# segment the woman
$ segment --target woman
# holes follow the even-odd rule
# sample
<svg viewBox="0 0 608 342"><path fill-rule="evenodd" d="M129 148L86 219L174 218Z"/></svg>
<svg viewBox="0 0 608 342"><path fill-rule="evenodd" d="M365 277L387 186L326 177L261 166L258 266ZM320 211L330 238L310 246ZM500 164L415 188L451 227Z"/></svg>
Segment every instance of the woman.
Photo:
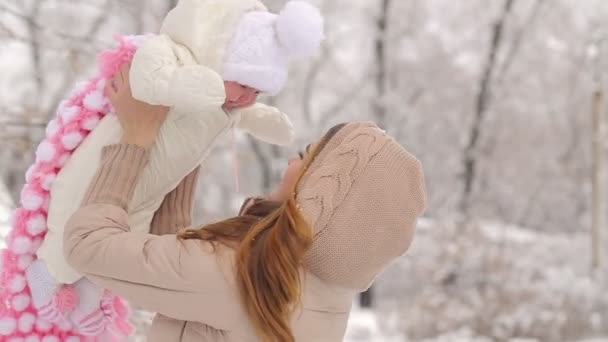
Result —
<svg viewBox="0 0 608 342"><path fill-rule="evenodd" d="M369 287L378 273L407 250L412 239L416 221L425 208L424 180L420 163L385 133L371 123L354 123L336 126L316 143L309 145L299 157L291 160L279 190L268 198L247 201L240 216L198 229L187 229L179 235L146 235L131 233L127 223L127 206L139 176L146 165L150 147L167 113L166 108L144 104L132 99L127 80L117 78L106 89L124 129L122 144L105 147L101 165L80 208L69 221L65 231L65 256L72 266L98 285L107 288L146 310L159 313L151 329L149 341L258 341L281 342L291 341L342 342L353 297Z"/></svg>

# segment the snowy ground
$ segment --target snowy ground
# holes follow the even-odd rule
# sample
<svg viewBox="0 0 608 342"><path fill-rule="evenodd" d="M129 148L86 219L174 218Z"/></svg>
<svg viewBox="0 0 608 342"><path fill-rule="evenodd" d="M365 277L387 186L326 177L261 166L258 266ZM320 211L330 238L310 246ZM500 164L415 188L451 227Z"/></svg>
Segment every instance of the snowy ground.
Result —
<svg viewBox="0 0 608 342"><path fill-rule="evenodd" d="M430 221L422 221L410 253L386 271L377 281L375 289L376 306L374 314L355 309L350 319L346 342L503 342L608 342L608 292L604 274L591 276L589 269L589 239L587 233L548 234L502 224L486 223L464 227L452 224L440 224Z"/></svg>
<svg viewBox="0 0 608 342"><path fill-rule="evenodd" d="M378 315L372 311L357 309L352 312L344 342L439 342L492 342L503 341L485 337L477 337L470 329L464 328L460 330L446 333L436 337L413 340L402 336L386 336L379 327L378 320ZM504 342L545 342L544 340L533 338L510 338ZM608 337L600 338L584 339L569 342L608 342Z"/></svg>

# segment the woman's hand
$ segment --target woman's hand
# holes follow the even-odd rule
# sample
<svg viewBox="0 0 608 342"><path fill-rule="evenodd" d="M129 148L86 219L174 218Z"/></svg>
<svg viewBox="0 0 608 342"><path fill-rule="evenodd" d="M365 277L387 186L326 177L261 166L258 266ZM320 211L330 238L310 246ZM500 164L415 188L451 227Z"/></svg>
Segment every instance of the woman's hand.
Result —
<svg viewBox="0 0 608 342"><path fill-rule="evenodd" d="M154 143L159 130L167 115L169 108L163 106L151 105L140 101L133 98L131 90L129 77L130 63L121 68L120 72L110 81L106 85L105 92L114 108L119 121L123 129L123 143L138 145L144 147L149 147Z"/></svg>

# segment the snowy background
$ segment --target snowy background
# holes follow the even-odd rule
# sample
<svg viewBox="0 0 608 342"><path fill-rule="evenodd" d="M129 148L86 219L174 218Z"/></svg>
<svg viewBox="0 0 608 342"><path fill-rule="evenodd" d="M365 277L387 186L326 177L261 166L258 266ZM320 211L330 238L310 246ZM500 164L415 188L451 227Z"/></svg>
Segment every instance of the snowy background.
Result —
<svg viewBox="0 0 608 342"><path fill-rule="evenodd" d="M297 144L285 149L268 146L238 135L241 193L235 192L229 136L224 138L207 161L196 206L197 224L233 215L245 196L269 192L285 165L286 158L334 124L350 120L375 120L424 162L431 204L410 252L384 273L373 289L373 309L356 309L352 316L347 337L348 342L463 341L549 341L608 341L608 222L593 221L594 212L606 215L608 191L607 160L606 131L601 132L592 117L595 109L606 122L605 99L608 82L608 1L602 0L316 0L327 18L327 41L316 59L294 65L288 87L278 98L266 99L289 114L297 127ZM0 0L0 227L5 226L11 209L16 201L35 148L59 101L74 83L91 75L98 51L113 46L113 32L128 34L157 31L161 20L176 1L162 0ZM139 312L136 318L143 335L149 315ZM593 240L599 248L599 264L592 268ZM265 0L270 9L278 10L285 0ZM604 177L604 183L593 182L592 174ZM602 235L592 235L594 223Z"/></svg>

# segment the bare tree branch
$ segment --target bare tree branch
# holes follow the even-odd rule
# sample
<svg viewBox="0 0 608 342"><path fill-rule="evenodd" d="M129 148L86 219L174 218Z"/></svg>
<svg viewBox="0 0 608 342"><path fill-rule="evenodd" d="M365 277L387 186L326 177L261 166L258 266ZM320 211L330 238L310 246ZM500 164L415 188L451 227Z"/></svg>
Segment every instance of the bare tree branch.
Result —
<svg viewBox="0 0 608 342"><path fill-rule="evenodd" d="M312 125L312 103L315 85L317 76L319 75L325 63L330 58L330 53L328 45L323 43L321 57L316 60L313 64L308 74L304 83L303 93L302 98L302 105L304 118L307 125Z"/></svg>
<svg viewBox="0 0 608 342"><path fill-rule="evenodd" d="M389 20L391 0L382 0L378 17L376 22L375 55L375 59L377 67L375 79L376 95L372 105L373 109L373 113L377 123L381 127L386 127L387 105L387 63L387 41L386 43Z"/></svg>
<svg viewBox="0 0 608 342"><path fill-rule="evenodd" d="M545 2L544 0L537 0L532 10L525 23L514 37L511 47L507 53L504 61L500 69L497 73L496 79L499 83L501 80L508 71L513 63L514 60L521 47L523 41L526 34L539 16L540 11L542 6Z"/></svg>
<svg viewBox="0 0 608 342"><path fill-rule="evenodd" d="M35 88L32 99L40 99L43 86L43 74L41 66L41 49L39 44L38 31L36 27L36 23L40 7L40 2L35 2L29 17L30 20L26 20L30 41L30 55L33 73ZM31 105L40 106L36 100L36 104L32 103Z"/></svg>
<svg viewBox="0 0 608 342"><path fill-rule="evenodd" d="M468 143L464 151L463 167L464 171L464 181L463 192L460 204L460 210L467 217L470 205L470 199L477 174L477 154L482 127L491 99L492 94L491 83L494 75L497 59L497 55L502 43L507 18L510 13L513 6L514 0L505 0L502 13L495 24L492 33L491 41L486 64L480 82L479 92L476 99L475 114L473 122L470 131Z"/></svg>
<svg viewBox="0 0 608 342"><path fill-rule="evenodd" d="M261 170L262 185L262 189L265 194L270 191L272 184L272 173L271 164L269 159L263 151L261 147L259 142L250 136L249 139L250 144L256 158L259 166Z"/></svg>

